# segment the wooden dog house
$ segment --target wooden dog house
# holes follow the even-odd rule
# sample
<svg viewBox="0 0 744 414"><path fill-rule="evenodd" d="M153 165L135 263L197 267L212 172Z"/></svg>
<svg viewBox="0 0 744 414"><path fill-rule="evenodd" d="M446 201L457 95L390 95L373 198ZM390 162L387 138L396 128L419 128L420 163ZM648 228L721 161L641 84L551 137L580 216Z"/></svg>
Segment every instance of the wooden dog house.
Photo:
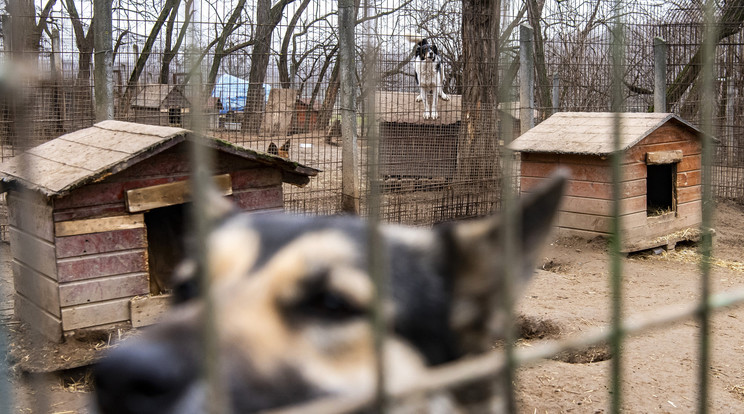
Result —
<svg viewBox="0 0 744 414"><path fill-rule="evenodd" d="M184 122L188 120L188 113L190 112L191 104L186 96L183 92L181 87L170 84L148 84L139 89L133 101L131 106L134 113L134 121L140 123L154 125L180 127L187 126Z"/></svg>
<svg viewBox="0 0 744 414"><path fill-rule="evenodd" d="M104 121L92 127L67 134L32 149L0 165L3 188L8 193L9 231L15 289L16 315L52 340L59 340L68 332L94 327L101 328L130 321L134 326L147 324L150 314L136 316L133 298L142 296L155 298L163 292L161 276L167 277L175 266L174 245L183 232L184 204L189 200L189 140L200 140L216 150L215 181L219 190L244 210L281 210L283 206L282 183L304 185L319 171L281 158L239 147L223 141L198 136L185 129L137 124L115 121Z"/></svg>
<svg viewBox="0 0 744 414"><path fill-rule="evenodd" d="M621 226L624 251L635 251L661 246L673 247L677 241L696 239L699 235L698 227L701 222L701 154L700 131L674 114L664 113L621 113L620 149L623 153L622 167ZM557 113L518 138L511 144L511 148L521 153L521 192L528 192L555 169L561 166L570 169L571 178L558 220L560 233L591 237L608 235L610 231L612 193L610 156L613 152L613 129L614 113L581 113L563 112Z"/></svg>

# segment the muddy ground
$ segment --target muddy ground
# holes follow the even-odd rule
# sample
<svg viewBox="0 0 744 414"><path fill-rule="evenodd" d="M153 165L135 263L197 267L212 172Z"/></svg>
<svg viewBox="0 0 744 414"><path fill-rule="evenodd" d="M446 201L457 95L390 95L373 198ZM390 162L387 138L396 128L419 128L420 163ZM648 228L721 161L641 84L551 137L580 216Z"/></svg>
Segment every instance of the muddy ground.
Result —
<svg viewBox="0 0 744 414"><path fill-rule="evenodd" d="M519 340L518 347L531 347L538 343L540 336L555 339L578 335L607 325L610 320L610 294L608 278L608 257L604 243L598 240L560 239L552 242L544 251L541 267L519 304L519 312L533 329L532 338ZM698 400L696 386L699 332L697 322L690 320L643 334L630 336L623 345L623 406L626 412L639 413L695 412ZM609 394L608 375L611 360L603 347L587 352L577 352L565 360L547 360L519 369L516 390L521 413L608 413ZM623 261L623 311L626 316L653 314L655 310L698 300L700 277L697 264L696 246L678 246L674 252L632 254ZM719 311L713 320L712 357L710 372L710 412L721 413L744 412L744 307ZM86 369L71 370L43 375L22 374L17 368L11 373L17 413L89 413L90 391ZM715 259L711 280L714 292L744 286L744 206L730 202L720 202L715 220ZM0 303L0 324L15 331L22 328L12 319L11 285L8 265L3 261ZM105 338L84 345L106 347ZM7 260L7 246L3 246L2 257ZM53 353L49 358L61 358Z"/></svg>

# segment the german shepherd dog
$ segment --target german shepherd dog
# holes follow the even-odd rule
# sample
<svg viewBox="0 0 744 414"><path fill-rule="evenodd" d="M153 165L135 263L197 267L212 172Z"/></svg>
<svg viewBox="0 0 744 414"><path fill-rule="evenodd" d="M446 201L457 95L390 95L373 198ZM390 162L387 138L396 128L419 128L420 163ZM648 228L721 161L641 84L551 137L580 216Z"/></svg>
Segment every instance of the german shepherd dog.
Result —
<svg viewBox="0 0 744 414"><path fill-rule="evenodd" d="M375 289L366 267L367 224L351 216L315 217L228 212L207 240L207 273L211 279L218 358L218 379L232 413L250 413L305 402L321 397L367 395L374 392L376 375L371 316ZM493 343L493 323L500 317L491 312L493 292L503 288L503 268L502 221L496 216L434 226L430 229L384 225L380 227L390 284L383 306L390 330L383 345L387 384L390 389L415 383L428 369L476 352L489 350ZM207 412L207 386L201 374L204 308L195 282L189 278L189 264L177 272L182 282L174 290L177 302L163 321L113 349L93 368L98 410L105 414L185 414ZM519 278L511 283L516 298L532 275L539 248L547 238L563 189L566 174L559 173L521 200L517 224L521 234L514 247L521 252L515 267Z"/></svg>

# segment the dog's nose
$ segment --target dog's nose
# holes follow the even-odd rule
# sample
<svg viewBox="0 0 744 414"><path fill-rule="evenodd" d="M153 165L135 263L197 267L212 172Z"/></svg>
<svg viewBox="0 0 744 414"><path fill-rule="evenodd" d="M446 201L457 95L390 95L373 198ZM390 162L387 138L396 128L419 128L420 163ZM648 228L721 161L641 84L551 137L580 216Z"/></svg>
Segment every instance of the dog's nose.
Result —
<svg viewBox="0 0 744 414"><path fill-rule="evenodd" d="M166 413L176 402L194 377L194 370L189 367L182 358L178 358L171 349L160 343L131 343L114 350L94 367L93 374L97 403L102 414L135 414Z"/></svg>

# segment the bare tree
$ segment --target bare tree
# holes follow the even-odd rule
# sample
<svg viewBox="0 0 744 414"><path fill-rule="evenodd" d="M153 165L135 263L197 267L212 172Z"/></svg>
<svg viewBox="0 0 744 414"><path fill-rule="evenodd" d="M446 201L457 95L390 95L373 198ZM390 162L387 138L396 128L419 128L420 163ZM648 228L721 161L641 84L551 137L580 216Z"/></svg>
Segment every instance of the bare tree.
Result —
<svg viewBox="0 0 744 414"><path fill-rule="evenodd" d="M279 54L277 65L279 73L280 82L283 88L291 88L292 81L292 77L290 69L288 66L289 56L289 48L290 42L294 42L297 37L307 33L307 25L301 33L293 34L301 17L311 0L303 0L300 4L292 17L289 21L284 35ZM293 64L296 64L296 60Z"/></svg>
<svg viewBox="0 0 744 414"><path fill-rule="evenodd" d="M138 57L129 79L119 107L121 110L128 111L130 106L129 104L134 95L137 84L152 51L153 46L159 35L160 31L170 13L176 13L180 0L166 0L166 1L157 19L154 23L149 35Z"/></svg>
<svg viewBox="0 0 744 414"><path fill-rule="evenodd" d="M177 54L181 47L191 21L193 12L193 0L187 0L185 6L186 13L184 21L179 30L178 35L174 44L172 39L175 28L175 24L178 9L180 6L180 0L177 0L170 15L166 26L165 39L165 48L163 52L160 75L158 83L165 84L169 83L170 65Z"/></svg>
<svg viewBox="0 0 744 414"><path fill-rule="evenodd" d="M681 71L679 73L667 90L667 105L670 107L677 103L682 97L684 93L692 87L693 96L697 95L696 91L698 87L697 83L702 66L702 45L700 45ZM732 0L723 2L722 10L716 14L721 16L717 24L718 30L715 31L716 35L714 42L717 45L724 39L740 31L744 24L744 0Z"/></svg>
<svg viewBox="0 0 744 414"><path fill-rule="evenodd" d="M498 93L497 89L499 46L497 42L500 22L500 15L494 11L500 10L500 0L462 0L463 70L462 125L458 156L458 177L464 181L480 180L484 185L491 185L500 172L498 163L494 161L498 152L496 133L496 109Z"/></svg>
<svg viewBox="0 0 744 414"><path fill-rule="evenodd" d="M219 35L215 37L214 44L214 54L212 63L209 70L205 84L205 88L209 91L213 88L219 71L222 60L226 56L236 51L253 44L254 40L252 39L230 48L225 47L231 34L245 23L240 18L246 4L246 0L239 0L223 27Z"/></svg>
<svg viewBox="0 0 744 414"><path fill-rule="evenodd" d="M295 0L279 0L273 7L270 0L256 0L256 26L253 49L251 56L251 64L245 111L244 109L245 123L248 131L257 132L260 127L264 100L264 90L263 86L268 68L272 35L275 28L281 20L284 8Z"/></svg>

